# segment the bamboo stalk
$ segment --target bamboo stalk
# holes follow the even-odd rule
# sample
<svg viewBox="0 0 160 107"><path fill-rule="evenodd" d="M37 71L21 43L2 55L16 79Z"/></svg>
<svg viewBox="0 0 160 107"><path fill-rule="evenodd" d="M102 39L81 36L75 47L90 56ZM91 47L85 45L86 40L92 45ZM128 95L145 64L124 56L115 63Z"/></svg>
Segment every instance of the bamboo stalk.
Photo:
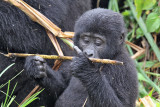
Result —
<svg viewBox="0 0 160 107"><path fill-rule="evenodd" d="M71 60L74 58L71 56L64 56L50 55L35 54L30 54L16 53L7 53L9 54L5 54L5 56L10 57L20 57L35 56L39 56L45 59L50 59L65 60ZM92 62L97 63L109 64L118 65L123 65L123 62L118 61L114 60L106 59L90 58L89 58Z"/></svg>

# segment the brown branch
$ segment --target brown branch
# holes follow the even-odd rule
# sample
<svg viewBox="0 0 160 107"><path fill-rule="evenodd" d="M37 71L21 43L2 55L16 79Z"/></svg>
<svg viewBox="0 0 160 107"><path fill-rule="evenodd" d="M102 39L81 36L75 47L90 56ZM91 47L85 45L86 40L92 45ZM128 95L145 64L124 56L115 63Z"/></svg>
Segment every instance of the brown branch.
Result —
<svg viewBox="0 0 160 107"><path fill-rule="evenodd" d="M128 41L125 41L126 43L127 44L131 46L131 47L137 51L139 51L143 49L143 48L140 47Z"/></svg>
<svg viewBox="0 0 160 107"><path fill-rule="evenodd" d="M144 54L146 50L145 49L138 46L128 41L125 41L126 45L127 44L135 50L138 51L132 56L130 57L133 59L135 59L140 56Z"/></svg>
<svg viewBox="0 0 160 107"><path fill-rule="evenodd" d="M5 56L10 57L20 57L35 56L39 56L45 59L50 59L65 60L72 60L73 57L69 56L62 56L52 55L48 55L34 54L30 54L16 53L7 53L9 54L5 54ZM118 61L114 60L106 59L90 58L89 59L93 62L97 63L110 64L114 64L123 65L123 62Z"/></svg>
<svg viewBox="0 0 160 107"><path fill-rule="evenodd" d="M47 30L47 32L46 30L47 34L49 37L56 50L58 54L58 55L63 56L64 56L64 55L60 46L56 38L51 32Z"/></svg>

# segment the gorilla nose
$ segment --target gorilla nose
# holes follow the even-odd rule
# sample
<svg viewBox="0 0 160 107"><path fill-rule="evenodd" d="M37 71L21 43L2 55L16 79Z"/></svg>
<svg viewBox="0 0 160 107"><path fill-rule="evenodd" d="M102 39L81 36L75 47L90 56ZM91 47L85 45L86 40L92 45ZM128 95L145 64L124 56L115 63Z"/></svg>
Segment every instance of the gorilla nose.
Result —
<svg viewBox="0 0 160 107"><path fill-rule="evenodd" d="M91 52L84 52L87 57L93 57L93 53Z"/></svg>

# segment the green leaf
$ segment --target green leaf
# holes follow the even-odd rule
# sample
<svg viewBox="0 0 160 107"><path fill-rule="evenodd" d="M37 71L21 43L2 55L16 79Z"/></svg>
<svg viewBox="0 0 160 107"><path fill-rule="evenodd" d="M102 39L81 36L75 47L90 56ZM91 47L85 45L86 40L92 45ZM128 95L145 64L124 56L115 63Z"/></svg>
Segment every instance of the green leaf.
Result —
<svg viewBox="0 0 160 107"><path fill-rule="evenodd" d="M155 60L153 61L146 61L145 63L145 67L151 68L153 65L157 63L157 61ZM144 62L139 62L139 64L138 62L139 66L142 66L140 67L144 66Z"/></svg>
<svg viewBox="0 0 160 107"><path fill-rule="evenodd" d="M160 61L160 50L156 43L155 43L153 38L151 34L151 33L148 32L147 29L146 25L141 17L139 19L137 18L137 14L135 10L136 10L134 4L133 6L132 0L127 0L128 3L130 8L131 8L132 13L138 24L141 29L142 29L145 36L148 42L155 53L157 57L158 61ZM154 83L155 88L156 86L155 90L157 90L160 94L160 90L159 87L157 87Z"/></svg>
<svg viewBox="0 0 160 107"><path fill-rule="evenodd" d="M154 89L153 87L152 89L149 93L148 96L152 97L152 96Z"/></svg>
<svg viewBox="0 0 160 107"><path fill-rule="evenodd" d="M124 10L126 11L122 12L122 15L125 16L129 16L131 12L128 10Z"/></svg>
<svg viewBox="0 0 160 107"><path fill-rule="evenodd" d="M160 103L158 101L156 104L156 107L160 107Z"/></svg>
<svg viewBox="0 0 160 107"><path fill-rule="evenodd" d="M10 65L0 73L0 77L10 68L16 63L14 63Z"/></svg>
<svg viewBox="0 0 160 107"><path fill-rule="evenodd" d="M146 24L148 32L153 32L157 30L159 28L160 24L160 18L157 13L150 13L147 18L146 20Z"/></svg>
<svg viewBox="0 0 160 107"><path fill-rule="evenodd" d="M148 95L148 93L145 88L143 84L143 82L139 82L138 86L139 84L138 88L139 86L139 95L141 98L147 95Z"/></svg>
<svg viewBox="0 0 160 107"><path fill-rule="evenodd" d="M142 10L148 10L152 8L156 2L156 0L143 0L143 3Z"/></svg>
<svg viewBox="0 0 160 107"><path fill-rule="evenodd" d="M143 81L148 82L148 80L140 73L138 73L138 79L139 81Z"/></svg>
<svg viewBox="0 0 160 107"><path fill-rule="evenodd" d="M160 27L154 32L159 33L160 33Z"/></svg>
<svg viewBox="0 0 160 107"><path fill-rule="evenodd" d="M149 10L150 9L155 5L156 1L157 0L134 0L136 8L137 16L138 19L141 15L142 13L142 10Z"/></svg>
<svg viewBox="0 0 160 107"><path fill-rule="evenodd" d="M144 34L141 28L138 28L136 31L136 39L138 39L144 35Z"/></svg>
<svg viewBox="0 0 160 107"><path fill-rule="evenodd" d="M38 98L37 96L45 89L43 89L39 91L34 94L29 98L21 105L19 106L22 107L26 107L27 106L35 100L39 99L40 100L39 96Z"/></svg>
<svg viewBox="0 0 160 107"><path fill-rule="evenodd" d="M146 70L146 74L152 75L155 76L160 77L160 74L156 73L148 72Z"/></svg>
<svg viewBox="0 0 160 107"><path fill-rule="evenodd" d="M142 8L143 0L134 0L136 8L137 15L138 19L141 15L142 13Z"/></svg>

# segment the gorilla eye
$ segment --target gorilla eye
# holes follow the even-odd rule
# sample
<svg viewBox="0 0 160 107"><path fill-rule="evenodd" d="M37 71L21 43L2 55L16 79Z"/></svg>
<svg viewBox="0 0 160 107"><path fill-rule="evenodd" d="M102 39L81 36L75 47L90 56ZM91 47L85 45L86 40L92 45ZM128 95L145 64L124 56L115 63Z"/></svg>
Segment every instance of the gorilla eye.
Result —
<svg viewBox="0 0 160 107"><path fill-rule="evenodd" d="M84 43L88 44L90 40L91 39L87 36L83 36L82 39Z"/></svg>
<svg viewBox="0 0 160 107"><path fill-rule="evenodd" d="M103 40L99 39L101 38L96 38L95 41L95 45L98 46L102 45L103 44Z"/></svg>

